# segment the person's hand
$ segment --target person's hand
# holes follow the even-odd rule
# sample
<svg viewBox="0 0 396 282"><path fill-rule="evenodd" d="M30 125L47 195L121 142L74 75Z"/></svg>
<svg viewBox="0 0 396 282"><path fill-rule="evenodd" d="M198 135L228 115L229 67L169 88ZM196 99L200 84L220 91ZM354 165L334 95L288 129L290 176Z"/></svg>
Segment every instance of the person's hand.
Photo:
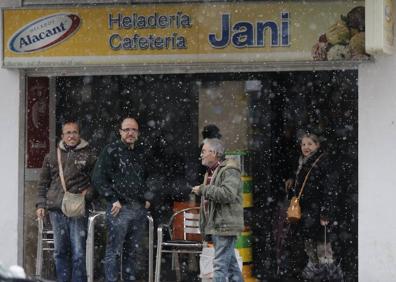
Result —
<svg viewBox="0 0 396 282"><path fill-rule="evenodd" d="M122 207L121 203L118 201L114 203L113 203L111 211L111 215L115 217L116 216L117 216L120 211Z"/></svg>
<svg viewBox="0 0 396 282"><path fill-rule="evenodd" d="M43 208L38 208L36 211L37 218L39 218L43 219L45 215L45 209Z"/></svg>
<svg viewBox="0 0 396 282"><path fill-rule="evenodd" d="M285 181L285 188L286 192L293 187L294 183L294 179L290 179L292 178L288 179Z"/></svg>
<svg viewBox="0 0 396 282"><path fill-rule="evenodd" d="M148 209L150 208L151 204L149 201L145 201L145 208Z"/></svg>
<svg viewBox="0 0 396 282"><path fill-rule="evenodd" d="M329 224L329 220L324 219L320 219L320 222L321 226L327 226Z"/></svg>
<svg viewBox="0 0 396 282"><path fill-rule="evenodd" d="M200 186L195 186L193 187L191 192L197 195L201 194L200 193Z"/></svg>

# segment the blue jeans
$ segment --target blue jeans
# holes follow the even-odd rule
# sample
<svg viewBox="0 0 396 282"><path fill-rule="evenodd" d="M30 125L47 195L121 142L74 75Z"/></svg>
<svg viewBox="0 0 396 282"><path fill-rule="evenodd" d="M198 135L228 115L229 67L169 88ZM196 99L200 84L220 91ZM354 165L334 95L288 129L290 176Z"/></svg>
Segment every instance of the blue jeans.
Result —
<svg viewBox="0 0 396 282"><path fill-rule="evenodd" d="M50 220L54 233L54 255L57 280L59 282L83 282L87 281L86 270L86 248L87 226L87 217L70 218L66 216L60 211L55 210L53 211L49 211Z"/></svg>
<svg viewBox="0 0 396 282"><path fill-rule="evenodd" d="M214 272L213 277L213 282L223 282L227 281L227 277L229 282L243 282L242 274L239 268L237 260L235 254L234 248L236 240L236 236L222 236L212 235L212 238L214 245L215 256L213 262L213 268Z"/></svg>
<svg viewBox="0 0 396 282"><path fill-rule="evenodd" d="M135 268L139 261L136 257L137 257L138 250L142 245L143 232L146 221L146 210L143 206L139 207L130 207L126 205L123 205L118 215L114 217L111 213L112 204L107 208L106 215L106 221L108 230L108 234L105 258L104 258L106 282L121 281L118 279L119 269L119 258L122 253L122 273L123 281L135 281L136 277Z"/></svg>

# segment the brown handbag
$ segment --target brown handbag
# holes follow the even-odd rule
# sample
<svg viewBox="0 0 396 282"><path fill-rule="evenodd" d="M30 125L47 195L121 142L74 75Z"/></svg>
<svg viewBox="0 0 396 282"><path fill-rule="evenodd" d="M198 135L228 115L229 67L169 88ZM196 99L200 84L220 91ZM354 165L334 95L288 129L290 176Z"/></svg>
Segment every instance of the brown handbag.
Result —
<svg viewBox="0 0 396 282"><path fill-rule="evenodd" d="M301 220L302 215L300 203L299 203L305 186L312 169L323 155L322 153L315 161L312 165L310 169L307 173L305 177L304 181L302 185L298 196L293 196L290 202L287 212L287 217L288 221L292 223L296 223Z"/></svg>
<svg viewBox="0 0 396 282"><path fill-rule="evenodd" d="M287 211L287 217L288 221L293 223L298 222L301 218L302 214L301 212L301 208L299 203L299 199L300 197L293 196L290 202L290 204Z"/></svg>

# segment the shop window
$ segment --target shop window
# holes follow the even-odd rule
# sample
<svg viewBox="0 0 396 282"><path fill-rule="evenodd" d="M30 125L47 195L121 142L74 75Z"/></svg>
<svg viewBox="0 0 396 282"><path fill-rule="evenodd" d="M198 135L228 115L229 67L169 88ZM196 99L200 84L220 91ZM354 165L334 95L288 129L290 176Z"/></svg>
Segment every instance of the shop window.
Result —
<svg viewBox="0 0 396 282"><path fill-rule="evenodd" d="M323 145L334 165L331 170L338 172L341 195L337 204L338 211L337 244L334 249L340 256L346 276L353 280L357 279L357 221L358 109L357 71L282 72L227 74L78 76L72 77L56 77L54 90L55 106L48 114L56 124L54 135L59 136L61 123L70 119L77 119L81 126L81 134L98 152L108 143L117 139L117 120L128 114L138 117L142 134L141 140L153 157L149 184L156 207L153 211L156 223L163 223L172 212L172 202L189 200L191 186L199 183L199 146L202 140L201 131L205 125L216 124L230 152L238 152L247 158L245 179L251 186L250 206L245 209L245 219L252 242L251 274L262 281L276 276L278 268L274 238L277 210L284 197L284 182L295 170L299 155L298 136L307 130L322 135ZM32 126L33 116L29 116L28 127ZM43 132L48 132L46 124L42 123ZM28 89L28 101L34 97ZM49 142L49 137L44 134L42 138ZM194 275L185 270L184 276ZM28 144L27 153L32 149Z"/></svg>

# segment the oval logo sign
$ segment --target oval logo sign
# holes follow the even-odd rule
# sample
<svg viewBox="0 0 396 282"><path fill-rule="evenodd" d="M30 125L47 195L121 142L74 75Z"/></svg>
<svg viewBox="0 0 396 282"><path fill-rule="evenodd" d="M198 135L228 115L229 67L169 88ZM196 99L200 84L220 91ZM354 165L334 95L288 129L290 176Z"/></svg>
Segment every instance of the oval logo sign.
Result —
<svg viewBox="0 0 396 282"><path fill-rule="evenodd" d="M10 50L17 53L27 53L46 49L65 40L77 31L81 22L80 17L74 14L63 14L56 14L45 17L28 24L16 32L11 38L8 45Z"/></svg>

